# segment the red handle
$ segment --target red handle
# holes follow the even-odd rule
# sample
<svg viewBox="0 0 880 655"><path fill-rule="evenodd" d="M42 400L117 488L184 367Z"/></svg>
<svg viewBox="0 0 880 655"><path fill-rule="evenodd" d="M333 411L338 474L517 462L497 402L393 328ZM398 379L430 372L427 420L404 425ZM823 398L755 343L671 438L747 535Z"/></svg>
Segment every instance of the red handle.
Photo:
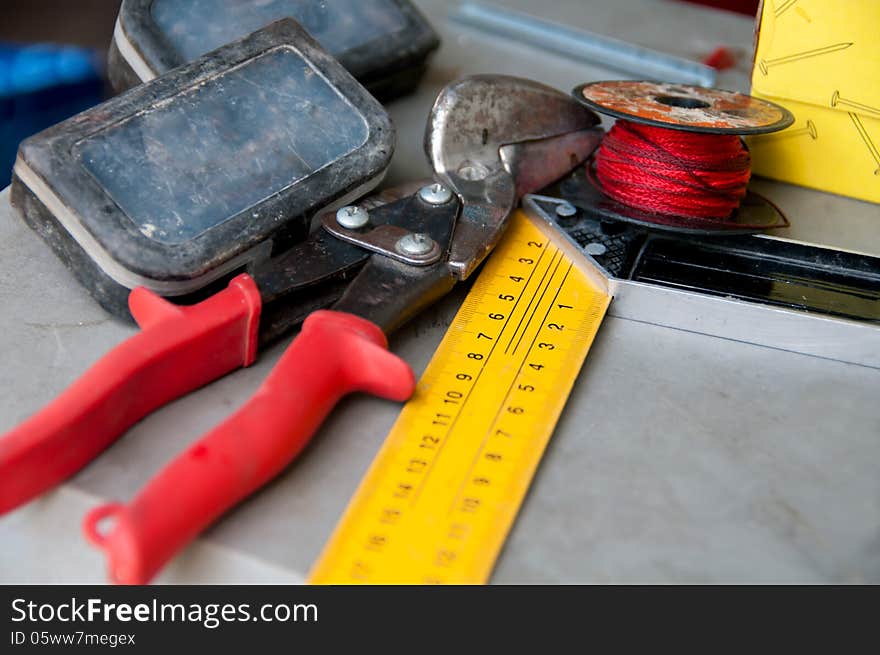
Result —
<svg viewBox="0 0 880 655"><path fill-rule="evenodd" d="M381 329L368 321L350 314L324 310L311 313L302 329L263 384L245 406L187 450L157 475L128 506L113 504L96 508L84 519L85 536L107 552L111 579L120 584L145 584L180 549L229 508L277 475L296 457L341 397L353 391L363 391L397 401L408 399L415 387L415 376L405 362L387 351L387 341ZM113 516L115 522L104 535L99 531L98 522Z"/></svg>
<svg viewBox="0 0 880 655"><path fill-rule="evenodd" d="M15 508L62 481L83 467L132 425L158 407L241 366L252 363L256 355L257 337L261 300L256 284L248 275L239 275L222 291L196 305L185 307L173 305L143 288L134 289L129 296L129 306L142 331L113 349L44 409L0 438L0 514Z"/></svg>

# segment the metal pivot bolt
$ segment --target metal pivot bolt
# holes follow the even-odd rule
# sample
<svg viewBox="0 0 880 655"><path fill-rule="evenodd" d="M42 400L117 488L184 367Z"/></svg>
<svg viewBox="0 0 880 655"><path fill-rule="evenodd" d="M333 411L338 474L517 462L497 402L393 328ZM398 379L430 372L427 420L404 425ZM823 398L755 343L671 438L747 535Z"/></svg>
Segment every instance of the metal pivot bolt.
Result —
<svg viewBox="0 0 880 655"><path fill-rule="evenodd" d="M419 233L409 234L399 239L396 244L396 248L398 252L404 255L412 257L421 257L430 253L434 246L434 242L432 238L426 234Z"/></svg>
<svg viewBox="0 0 880 655"><path fill-rule="evenodd" d="M359 229L365 227L369 222L369 213L363 208L356 206L346 206L339 209L336 214L336 219L339 225L347 229Z"/></svg>
<svg viewBox="0 0 880 655"><path fill-rule="evenodd" d="M440 183L435 183L422 187L418 193L421 199L431 205L441 205L449 202L452 198L452 191Z"/></svg>

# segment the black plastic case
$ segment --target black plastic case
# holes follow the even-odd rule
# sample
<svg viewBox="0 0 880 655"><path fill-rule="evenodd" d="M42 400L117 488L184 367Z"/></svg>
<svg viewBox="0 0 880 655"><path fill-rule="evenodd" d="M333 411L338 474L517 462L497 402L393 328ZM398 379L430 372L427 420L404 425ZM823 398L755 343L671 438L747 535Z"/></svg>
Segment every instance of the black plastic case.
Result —
<svg viewBox="0 0 880 655"><path fill-rule="evenodd" d="M407 93L416 86L424 71L427 56L440 45L438 37L421 13L407 0L264 0L258 3L251 0L124 0L120 9L109 54L108 73L114 90L121 91L151 79L280 18L288 17L296 20L376 96L385 100Z"/></svg>
<svg viewBox="0 0 880 655"><path fill-rule="evenodd" d="M13 173L11 203L27 223L40 234L104 308L126 318L128 289L142 285L164 296L187 302L197 299L239 271L305 237L311 218L318 210L347 203L379 184L393 152L394 133L385 110L335 59L326 53L294 20L285 19L31 137L21 144Z"/></svg>

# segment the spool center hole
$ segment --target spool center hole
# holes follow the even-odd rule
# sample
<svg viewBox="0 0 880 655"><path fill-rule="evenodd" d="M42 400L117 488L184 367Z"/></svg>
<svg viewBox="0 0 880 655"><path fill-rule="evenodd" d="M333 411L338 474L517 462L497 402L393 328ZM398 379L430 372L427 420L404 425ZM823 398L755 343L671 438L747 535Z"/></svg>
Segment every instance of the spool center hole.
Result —
<svg viewBox="0 0 880 655"><path fill-rule="evenodd" d="M711 107L710 103L695 98L679 96L659 96L654 99L660 103L670 106L688 109L701 109Z"/></svg>

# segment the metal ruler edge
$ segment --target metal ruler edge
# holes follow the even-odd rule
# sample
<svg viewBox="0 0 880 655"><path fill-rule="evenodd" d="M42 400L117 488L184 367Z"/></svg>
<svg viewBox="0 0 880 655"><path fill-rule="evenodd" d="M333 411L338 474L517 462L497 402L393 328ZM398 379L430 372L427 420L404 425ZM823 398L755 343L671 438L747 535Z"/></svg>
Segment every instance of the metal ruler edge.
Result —
<svg viewBox="0 0 880 655"><path fill-rule="evenodd" d="M511 218L506 235L480 273L420 379L415 394L404 407L312 569L308 581L314 584L397 583L434 584L478 584L487 581L520 509L557 422L611 300L607 282L553 227L518 210Z"/></svg>

